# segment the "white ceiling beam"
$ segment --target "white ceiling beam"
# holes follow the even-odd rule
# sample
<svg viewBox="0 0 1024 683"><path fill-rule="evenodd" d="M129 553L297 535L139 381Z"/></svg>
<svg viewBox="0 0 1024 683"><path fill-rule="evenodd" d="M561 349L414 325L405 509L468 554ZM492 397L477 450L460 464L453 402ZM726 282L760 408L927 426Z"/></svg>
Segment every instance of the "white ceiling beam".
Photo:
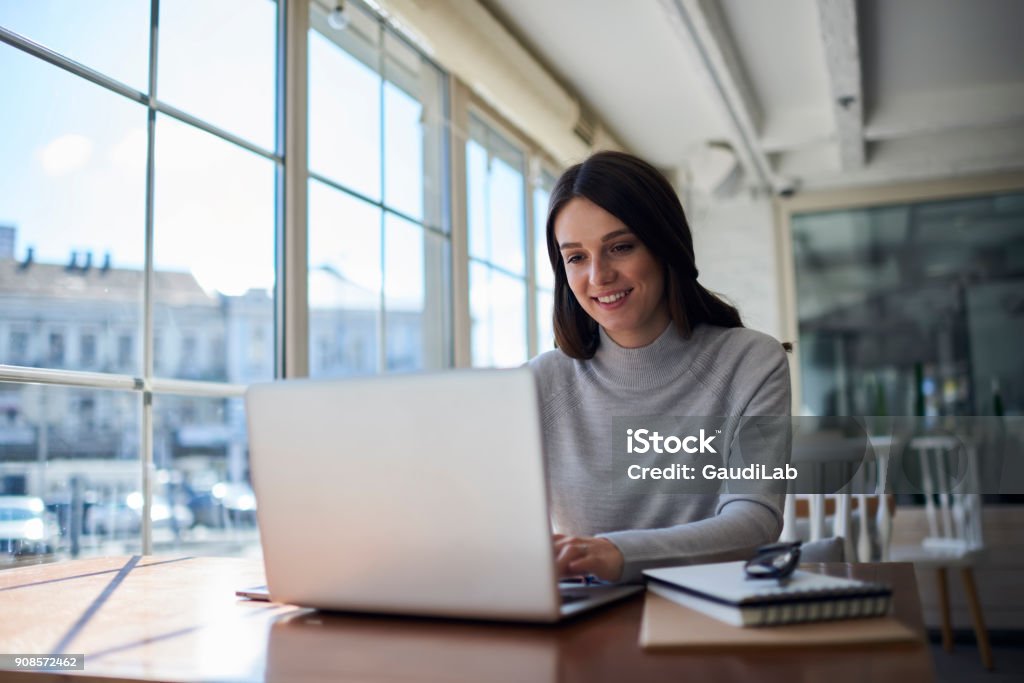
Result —
<svg viewBox="0 0 1024 683"><path fill-rule="evenodd" d="M855 0L818 0L817 4L827 70L832 98L831 106L836 128L840 169L847 170L862 168L866 158L864 137L862 80Z"/></svg>
<svg viewBox="0 0 1024 683"><path fill-rule="evenodd" d="M789 136L775 136L762 138L760 145L764 152L768 154L781 153L807 148L814 148L833 143L837 140L833 133L816 133L812 131L802 135L796 134Z"/></svg>
<svg viewBox="0 0 1024 683"><path fill-rule="evenodd" d="M981 115L970 118L952 117L940 115L935 117L901 121L886 124L870 125L865 130L866 139L873 142L964 130L1009 127L1024 124L1024 111L1017 113L1000 113L989 116Z"/></svg>
<svg viewBox="0 0 1024 683"><path fill-rule="evenodd" d="M795 107L779 108L766 118L759 143L762 150L768 154L784 152L807 147L817 147L828 144L834 144L836 137L833 118L831 111L819 106L807 107Z"/></svg>
<svg viewBox="0 0 1024 683"><path fill-rule="evenodd" d="M937 89L920 92L893 94L882 99L865 128L865 136L868 141L878 141L971 129L979 129L1014 126L1024 123L1024 83L986 83L957 88Z"/></svg>
<svg viewBox="0 0 1024 683"><path fill-rule="evenodd" d="M946 180L955 179L959 180L984 174L1019 172L1024 171L1024 161L1019 157L1009 157L1004 159L988 159L950 162L945 164L928 166L908 165L872 164L870 171L867 167L859 170L840 173L817 172L807 176L801 190L806 191L860 187L876 187L897 186L912 182Z"/></svg>
<svg viewBox="0 0 1024 683"><path fill-rule="evenodd" d="M773 188L775 180L768 158L757 143L763 122L763 113L759 102L741 65L734 42L718 4L713 0L660 0L667 15L680 36L684 48L694 54L696 64L702 66L700 76L705 81L710 98L721 109L728 124L729 140L749 177L755 179L754 184L763 188Z"/></svg>
<svg viewBox="0 0 1024 683"><path fill-rule="evenodd" d="M861 169L842 171L829 171L820 159L808 154L786 154L780 160L780 171L805 178L805 190L848 185L884 185L936 178L961 178L977 174L1014 171L1024 169L1024 127L1013 129L967 131L915 138L906 138L876 143L871 164Z"/></svg>

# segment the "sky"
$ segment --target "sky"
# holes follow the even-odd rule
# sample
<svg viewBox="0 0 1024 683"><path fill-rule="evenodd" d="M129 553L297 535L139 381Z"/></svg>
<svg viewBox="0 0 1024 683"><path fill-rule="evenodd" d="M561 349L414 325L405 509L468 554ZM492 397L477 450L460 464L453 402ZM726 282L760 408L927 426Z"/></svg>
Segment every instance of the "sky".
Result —
<svg viewBox="0 0 1024 683"><path fill-rule="evenodd" d="M146 107L0 43L0 86L6 104L0 111L0 145L0 224L17 226L16 257L21 259L30 245L37 261L67 263L71 251L92 252L96 264L109 252L115 267L141 268L144 259ZM154 250L157 270L191 271L206 290L238 295L250 288L272 288L274 280L274 162L167 116L157 115ZM161 4L157 91L159 99L272 152L274 144L275 3L265 0L172 0ZM374 72L314 32L310 42L310 161L312 169L373 198L381 198L381 165L379 79ZM0 24L143 92L148 88L149 0L0 0ZM315 181L310 193L311 268L328 265L359 287L381 291L380 211ZM416 218L422 217L421 107L415 99L390 84L385 93L388 203ZM388 290L413 300L422 295L422 267L411 272L389 270ZM422 240L393 240L388 248L403 251L394 262L409 263L422 253Z"/></svg>

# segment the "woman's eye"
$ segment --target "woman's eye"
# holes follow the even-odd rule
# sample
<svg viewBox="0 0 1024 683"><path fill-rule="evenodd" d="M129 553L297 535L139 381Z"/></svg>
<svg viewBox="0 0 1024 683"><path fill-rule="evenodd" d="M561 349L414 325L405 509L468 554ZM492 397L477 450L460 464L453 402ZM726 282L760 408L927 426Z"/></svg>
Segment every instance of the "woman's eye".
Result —
<svg viewBox="0 0 1024 683"><path fill-rule="evenodd" d="M582 258L582 256L578 254L574 254L569 256L565 259L566 264L573 264L579 262Z"/></svg>
<svg viewBox="0 0 1024 683"><path fill-rule="evenodd" d="M631 251L634 247L634 245L630 243L621 243L623 244L618 244L612 247L611 251L614 253L627 253Z"/></svg>

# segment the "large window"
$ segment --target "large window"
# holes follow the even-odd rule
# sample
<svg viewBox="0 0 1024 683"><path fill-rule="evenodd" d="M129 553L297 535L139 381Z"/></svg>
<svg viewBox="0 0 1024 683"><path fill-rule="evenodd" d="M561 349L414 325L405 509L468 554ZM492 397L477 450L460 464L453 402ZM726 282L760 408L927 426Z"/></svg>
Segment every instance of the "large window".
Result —
<svg viewBox="0 0 1024 683"><path fill-rule="evenodd" d="M257 539L253 515L236 515L218 490L249 488L243 408L237 396L245 384L275 376L274 322L276 182L284 163L275 141L279 5L269 0L68 3L44 1L0 4L0 90L19 94L0 110L0 298L0 363L25 368L20 378L85 387L0 383L0 509L25 508L36 520L0 549L0 563L31 561L56 554L115 553L176 547L195 552L229 552ZM145 495L150 495L152 534L141 534ZM61 371L42 380L33 369Z"/></svg>
<svg viewBox="0 0 1024 683"><path fill-rule="evenodd" d="M223 554L254 550L258 544L242 395L247 384L295 374L329 377L450 367L469 348L473 365L514 366L551 347L551 288L542 224L554 175L539 170L542 154L527 138L471 98L457 98L458 117L449 113L449 89L466 89L360 0L345 2L348 24L339 30L327 22L325 2L306 0L101 0L89 3L0 1L0 92L17 93L0 108L0 435L0 514L29 515L31 533L0 546L0 565L81 554L168 551ZM452 223L451 184L466 185L468 220ZM278 61L296 45L306 53L306 66ZM453 273L469 272L468 292L452 292ZM453 263L452 243L469 246L467 262ZM284 99L292 91L308 94L301 102ZM450 122L472 121L469 131Z"/></svg>

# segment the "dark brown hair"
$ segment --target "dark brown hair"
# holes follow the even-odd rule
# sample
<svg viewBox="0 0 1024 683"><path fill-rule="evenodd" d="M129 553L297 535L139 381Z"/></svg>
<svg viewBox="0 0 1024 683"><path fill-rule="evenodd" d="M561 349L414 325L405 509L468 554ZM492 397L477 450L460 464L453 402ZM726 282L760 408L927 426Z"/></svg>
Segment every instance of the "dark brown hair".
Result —
<svg viewBox="0 0 1024 683"><path fill-rule="evenodd" d="M565 354L578 359L592 359L599 341L597 324L581 307L569 287L562 258L554 232L556 218L563 207L576 197L586 198L623 222L650 251L664 270L665 295L672 320L679 333L687 339L702 322L724 327L743 327L738 310L697 283L698 271L695 263L692 235L678 196L662 173L646 162L634 156L619 152L603 151L566 170L557 181L551 193L546 228L548 252L555 277L554 304L554 328L556 344Z"/></svg>

